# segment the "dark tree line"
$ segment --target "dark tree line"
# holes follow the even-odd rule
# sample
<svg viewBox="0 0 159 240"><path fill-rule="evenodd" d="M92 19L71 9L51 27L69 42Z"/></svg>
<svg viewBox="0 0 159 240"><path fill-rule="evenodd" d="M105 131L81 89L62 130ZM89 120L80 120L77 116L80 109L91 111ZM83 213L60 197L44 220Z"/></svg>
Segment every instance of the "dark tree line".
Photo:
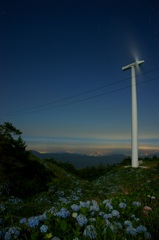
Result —
<svg viewBox="0 0 159 240"><path fill-rule="evenodd" d="M22 132L14 127L10 122L6 122L2 125L0 125L0 184L4 183L8 185L11 194L18 196L25 197L30 196L38 192L43 191L47 189L47 184L50 180L52 176L52 173L46 169L44 165L35 160L32 160L30 156L32 154L26 150L26 143L22 140L21 136Z"/></svg>
<svg viewBox="0 0 159 240"><path fill-rule="evenodd" d="M98 164L100 165L94 166L88 166L84 168L78 169L75 168L71 163L67 161L68 162L56 161L55 159L51 158L50 159L46 159L44 160L52 163L62 168L66 171L74 175L75 175L80 178L85 180L92 181L96 180L96 179L105 174L114 168L117 165L111 165L107 164L105 165L101 163Z"/></svg>

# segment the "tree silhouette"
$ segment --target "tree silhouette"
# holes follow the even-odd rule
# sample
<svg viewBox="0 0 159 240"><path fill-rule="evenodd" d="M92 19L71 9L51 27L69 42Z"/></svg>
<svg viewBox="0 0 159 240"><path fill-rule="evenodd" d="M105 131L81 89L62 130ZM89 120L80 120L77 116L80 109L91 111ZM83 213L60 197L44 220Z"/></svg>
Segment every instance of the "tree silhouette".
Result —
<svg viewBox="0 0 159 240"><path fill-rule="evenodd" d="M45 166L36 160L32 160L30 157L30 152L26 150L26 143L22 140L21 136L22 132L14 127L10 122L6 122L2 125L0 125L0 175L1 175L0 179L1 183L5 181L8 184L12 194L23 196L28 196L37 192L45 190L48 182L51 176L51 172L46 169Z"/></svg>

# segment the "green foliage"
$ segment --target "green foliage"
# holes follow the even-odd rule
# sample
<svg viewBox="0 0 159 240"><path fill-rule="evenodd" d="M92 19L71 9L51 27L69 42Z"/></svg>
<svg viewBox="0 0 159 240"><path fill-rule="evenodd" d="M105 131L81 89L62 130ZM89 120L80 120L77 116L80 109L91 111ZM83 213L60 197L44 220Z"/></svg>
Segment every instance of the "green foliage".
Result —
<svg viewBox="0 0 159 240"><path fill-rule="evenodd" d="M10 199L5 204L1 202L1 214L3 218L3 223L2 228L9 226L16 226L21 229L19 239L51 239L56 236L62 239L92 239L83 235L87 226L92 225L97 233L93 239L97 240L102 239L118 240L123 239L135 239L142 240L146 239L146 230L141 230L140 234L136 232L137 227L142 226L141 229L145 226L152 236L152 239L158 239L159 230L158 225L159 206L158 203L159 194L158 187L158 177L159 173L157 168L144 168L134 169L130 167L126 167L116 166L104 175L92 182L80 180L74 176L68 174L63 170L53 164L43 161L46 165L56 172L56 179L50 183L50 187L49 191L39 194L33 198L26 202L18 202L16 205L14 199ZM40 221L36 226L32 227L27 224L19 224L19 220L23 217L27 217L27 221L31 222L30 216L34 216L35 223L44 214L48 217ZM86 217L88 221L85 225L80 226L76 218L81 214ZM80 207L79 210L72 209L73 202ZM48 230L45 232L41 232L40 228L44 225ZM133 226L129 228L125 225L125 221ZM113 215L116 211L120 212L118 216ZM64 215L68 210L69 214ZM145 210L148 206L150 210ZM63 213L62 208L66 208ZM97 201L90 201L94 199Z"/></svg>
<svg viewBox="0 0 159 240"><path fill-rule="evenodd" d="M58 166L63 169L69 173L70 173L82 179L89 181L93 181L100 177L100 176L105 174L111 170L111 169L116 168L114 167L118 165L108 165L110 164L105 165L101 163L99 165L95 166L89 167L78 169L75 168L70 162L66 162L56 161L56 160L52 158L50 159L45 159L46 162L54 164Z"/></svg>
<svg viewBox="0 0 159 240"><path fill-rule="evenodd" d="M132 158L128 157L124 159L123 160L120 164L120 166L130 166L131 164L131 159Z"/></svg>
<svg viewBox="0 0 159 240"><path fill-rule="evenodd" d="M21 131L15 128L11 123L6 122L2 125L0 125L0 167L1 175L0 182L7 182L10 189L10 193L17 196L29 196L38 192L43 191L47 189L47 184L50 180L53 175L51 173L48 169L46 169L44 165L35 160L30 159L30 152L26 150L26 146L25 142L21 139Z"/></svg>
<svg viewBox="0 0 159 240"><path fill-rule="evenodd" d="M4 234L11 230L12 239L34 239L44 240L58 237L61 239L93 239L97 240L106 239L114 240L127 239L136 239L140 240L149 239L148 231L151 233L152 239L157 240L159 233L158 221L159 211L159 187L158 183L159 177L159 158L155 156L151 158L144 158L140 163L142 166L136 169L130 167L130 159L126 159L120 164L114 166L104 165L77 170L69 163L58 162L52 159L39 159L32 155L26 150L26 146L21 137L21 132L8 123L3 124L5 125L0 125L0 227L3 231L0 230L0 239L5 239ZM81 226L77 220L82 216L87 218L87 223ZM26 218L26 223L19 223L22 218ZM10 195L14 195L23 197L23 200ZM76 204L77 209L72 208L73 204ZM126 224L133 225L127 228ZM2 194L8 192L8 196ZM136 229L141 229L138 233Z"/></svg>
<svg viewBox="0 0 159 240"><path fill-rule="evenodd" d="M99 165L91 167L88 167L77 170L77 176L78 176L83 179L90 181L94 181L95 180L101 176L107 173L112 169L115 168L116 165L103 165L101 162Z"/></svg>
<svg viewBox="0 0 159 240"><path fill-rule="evenodd" d="M54 164L59 167L63 169L69 173L77 175L78 172L74 166L69 162L56 161L55 159L51 158L49 159L45 159L46 162Z"/></svg>

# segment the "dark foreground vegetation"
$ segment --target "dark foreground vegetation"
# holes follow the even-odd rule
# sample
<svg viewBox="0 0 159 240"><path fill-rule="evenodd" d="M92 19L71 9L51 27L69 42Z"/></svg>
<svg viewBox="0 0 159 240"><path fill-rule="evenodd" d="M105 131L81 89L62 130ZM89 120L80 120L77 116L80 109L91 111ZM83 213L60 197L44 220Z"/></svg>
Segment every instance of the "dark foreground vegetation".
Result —
<svg viewBox="0 0 159 240"><path fill-rule="evenodd" d="M25 143L21 137L21 131L15 128L12 124L7 122L0 126L0 239L10 240L11 239L49 239L53 240L66 239L99 239L122 240L131 239L158 239L159 235L159 205L158 201L159 197L159 158L156 157L140 159L140 167L136 169L130 167L131 158L124 159L120 164L114 165L106 165L100 164L95 167L89 167L77 170L70 162L60 162L53 159L40 159L34 156L31 152L27 151Z"/></svg>

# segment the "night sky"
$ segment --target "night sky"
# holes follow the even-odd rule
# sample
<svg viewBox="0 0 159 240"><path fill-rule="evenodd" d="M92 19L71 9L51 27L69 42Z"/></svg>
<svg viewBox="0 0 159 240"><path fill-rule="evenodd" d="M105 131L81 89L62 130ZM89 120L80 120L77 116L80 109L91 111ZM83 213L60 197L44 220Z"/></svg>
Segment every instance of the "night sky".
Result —
<svg viewBox="0 0 159 240"><path fill-rule="evenodd" d="M1 81L0 96L0 124L6 121L10 122L23 132L22 138L26 141L28 148L44 152L66 151L92 153L106 153L111 151L124 152L131 148L131 70L122 71L122 67L133 62L137 59L146 61L136 73L137 81L138 107L139 141L140 151L159 151L159 31L159 6L157 0L138 1L74 0L26 0L20 1L6 0L0 2L0 77Z"/></svg>

